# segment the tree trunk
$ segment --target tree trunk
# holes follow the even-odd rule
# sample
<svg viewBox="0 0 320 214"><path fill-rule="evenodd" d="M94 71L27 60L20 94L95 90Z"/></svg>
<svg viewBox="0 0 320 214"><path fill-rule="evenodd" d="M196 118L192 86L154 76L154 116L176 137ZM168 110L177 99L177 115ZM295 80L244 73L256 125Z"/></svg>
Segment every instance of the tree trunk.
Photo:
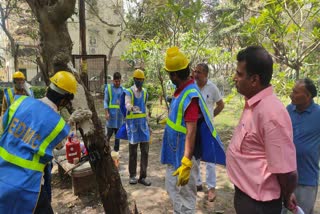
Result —
<svg viewBox="0 0 320 214"><path fill-rule="evenodd" d="M300 67L298 64L295 68L295 72L296 70L295 75L295 79L298 80L300 75Z"/></svg>
<svg viewBox="0 0 320 214"><path fill-rule="evenodd" d="M19 69L18 53L19 51L19 46L17 43L16 45L12 44L13 45L15 46L13 47L15 51L12 53L12 55L14 59L14 67L15 71L18 71Z"/></svg>
<svg viewBox="0 0 320 214"><path fill-rule="evenodd" d="M83 84L78 73L74 73L80 85L74 100L81 100L76 107L89 108L92 112L92 119L94 126L94 133L88 136L83 136L85 144L89 151L89 155L95 159L90 161L91 167L95 173L101 199L105 212L118 214L129 213L127 199L127 195L122 185L119 173L114 164L110 154L110 150L109 146L105 146L106 139L104 133L104 129L98 117L94 104L93 98L88 90ZM76 0L26 0L36 17L39 23L40 35L41 58L39 63L45 80L47 85L49 84L49 77L61 67L68 68L67 64L71 61L72 42L67 27L67 20L74 12Z"/></svg>

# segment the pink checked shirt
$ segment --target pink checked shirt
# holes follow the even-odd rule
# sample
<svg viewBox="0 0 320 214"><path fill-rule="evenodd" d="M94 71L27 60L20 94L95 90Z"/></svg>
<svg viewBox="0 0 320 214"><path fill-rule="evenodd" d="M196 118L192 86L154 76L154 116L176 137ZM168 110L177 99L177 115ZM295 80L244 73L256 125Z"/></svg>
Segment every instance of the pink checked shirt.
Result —
<svg viewBox="0 0 320 214"><path fill-rule="evenodd" d="M273 93L272 85L246 101L242 115L238 125L235 130L227 151L227 172L232 183L252 198L259 201L267 201L280 198L280 186L277 180L276 173L288 173L296 170L296 157L295 148L293 142L293 132L290 118L286 109L277 97Z"/></svg>

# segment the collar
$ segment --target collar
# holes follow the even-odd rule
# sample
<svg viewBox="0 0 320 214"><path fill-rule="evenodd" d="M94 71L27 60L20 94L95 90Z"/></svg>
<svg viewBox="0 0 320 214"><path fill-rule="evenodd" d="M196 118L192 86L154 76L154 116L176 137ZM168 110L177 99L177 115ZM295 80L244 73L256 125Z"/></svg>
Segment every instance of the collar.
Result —
<svg viewBox="0 0 320 214"><path fill-rule="evenodd" d="M50 107L56 112L58 112L58 109L56 105L50 100L46 97L39 99L41 101Z"/></svg>
<svg viewBox="0 0 320 214"><path fill-rule="evenodd" d="M195 82L200 90L201 90L207 86L209 82L209 79L207 79L205 84L200 88L200 87L197 82L195 79Z"/></svg>
<svg viewBox="0 0 320 214"><path fill-rule="evenodd" d="M117 88L116 88L114 84L112 83L111 85L112 87L117 89L120 88L123 86L121 85Z"/></svg>
<svg viewBox="0 0 320 214"><path fill-rule="evenodd" d="M143 91L143 89L140 90L142 91L139 91L135 84L131 87L132 89L132 90L136 92L140 92Z"/></svg>
<svg viewBox="0 0 320 214"><path fill-rule="evenodd" d="M194 83L194 79L191 78L183 84L181 85L175 90L174 95L176 97L181 93L183 89L187 87L189 85Z"/></svg>
<svg viewBox="0 0 320 214"><path fill-rule="evenodd" d="M273 88L274 87L270 86L266 88L261 91L249 99L246 99L246 106L250 107L252 106L263 99L264 98L273 94Z"/></svg>
<svg viewBox="0 0 320 214"><path fill-rule="evenodd" d="M303 111L300 112L301 111L297 111L296 106L297 105L293 105L293 109L292 107L293 111L295 111L299 113L301 113L306 112L311 113L314 106L314 101L312 98L310 105L307 107L309 108L307 108Z"/></svg>
<svg viewBox="0 0 320 214"><path fill-rule="evenodd" d="M14 87L13 88L14 94L17 95L26 95L27 94L25 90L26 89L21 89L19 90Z"/></svg>

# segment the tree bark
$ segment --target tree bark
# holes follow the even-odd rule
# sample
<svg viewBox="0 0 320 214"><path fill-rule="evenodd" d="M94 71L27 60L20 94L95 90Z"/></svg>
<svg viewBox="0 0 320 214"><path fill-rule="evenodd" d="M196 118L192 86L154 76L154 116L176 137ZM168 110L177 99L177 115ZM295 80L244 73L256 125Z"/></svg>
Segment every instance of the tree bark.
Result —
<svg viewBox="0 0 320 214"><path fill-rule="evenodd" d="M92 96L79 77L78 73L74 73L80 85L75 99L81 100L76 107L89 108L92 112L92 120L95 128L94 133L88 136L83 136L85 144L89 151L89 155L94 158L90 162L92 168L95 173L99 191L100 197L106 213L123 214L129 213L127 199L127 195L122 185L119 173L115 166L110 154L110 147L105 145L106 139L104 133L104 128L99 119L94 105L94 101ZM67 27L67 20L74 12L76 0L26 0L36 17L39 24L40 33L41 61L43 75L47 85L49 84L49 76L53 75L56 70L53 66L58 65L67 68L67 64L71 61L72 43Z"/></svg>

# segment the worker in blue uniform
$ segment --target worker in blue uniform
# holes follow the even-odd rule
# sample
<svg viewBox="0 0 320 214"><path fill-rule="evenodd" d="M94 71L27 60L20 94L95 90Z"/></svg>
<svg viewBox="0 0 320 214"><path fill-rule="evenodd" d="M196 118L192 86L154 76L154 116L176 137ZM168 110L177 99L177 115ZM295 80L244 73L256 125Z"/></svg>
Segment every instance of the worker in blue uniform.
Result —
<svg viewBox="0 0 320 214"><path fill-rule="evenodd" d="M4 115L3 120L3 124L4 132L0 140L0 213L54 213L43 187L43 182L42 178L46 164L53 160L52 151L69 133L70 127L57 112L58 108L68 105L73 98L77 88L77 82L74 76L70 72L64 71L60 71L50 78L51 82L46 93L46 97L42 100L38 100L25 96L16 96L14 101Z"/></svg>
<svg viewBox="0 0 320 214"><path fill-rule="evenodd" d="M123 92L124 91L122 86L121 85L121 75L119 72L115 72L113 76L113 83L111 84L107 84L104 94L104 104L106 123L106 128L107 144L109 145L110 140L114 132L116 134L118 130L121 126L123 123L123 115L120 110L120 98ZM120 143L120 139L115 139L114 147L114 151L118 152L119 151Z"/></svg>
<svg viewBox="0 0 320 214"><path fill-rule="evenodd" d="M27 87L26 82L26 78L24 74L20 71L16 71L13 75L13 83L14 87L5 88L3 92L4 92L1 109L1 115L3 116L7 109L10 107L11 103L13 103L15 94L16 95L24 95L34 97L33 91L29 88Z"/></svg>
<svg viewBox="0 0 320 214"><path fill-rule="evenodd" d="M126 125L127 135L129 143L129 170L130 178L129 183L133 185L139 183L149 187L152 183L146 179L147 175L148 157L149 150L150 132L147 119L146 108L146 103L148 96L146 89L142 88L145 78L144 71L137 69L133 72L134 85L125 91L125 106L127 111L126 118ZM140 166L140 176L138 180L136 179L137 159L137 150L139 144L140 146L141 155Z"/></svg>

